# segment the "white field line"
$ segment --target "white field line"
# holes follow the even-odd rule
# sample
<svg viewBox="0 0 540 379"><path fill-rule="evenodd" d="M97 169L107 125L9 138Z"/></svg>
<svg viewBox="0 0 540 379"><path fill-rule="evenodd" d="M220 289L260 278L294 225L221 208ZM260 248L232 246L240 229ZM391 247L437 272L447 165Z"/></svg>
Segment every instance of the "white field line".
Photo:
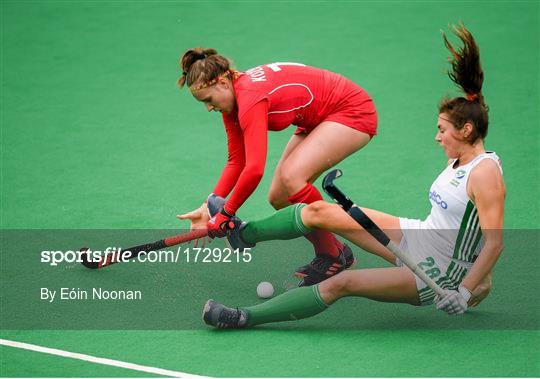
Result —
<svg viewBox="0 0 540 379"><path fill-rule="evenodd" d="M116 360L91 356L85 354L75 353L57 349L49 348L31 344L8 340L0 339L0 345L2 345L49 354L75 359L86 361L99 364L113 366L143 372L177 378L208 378L203 376L194 375L182 372L174 371L147 366Z"/></svg>

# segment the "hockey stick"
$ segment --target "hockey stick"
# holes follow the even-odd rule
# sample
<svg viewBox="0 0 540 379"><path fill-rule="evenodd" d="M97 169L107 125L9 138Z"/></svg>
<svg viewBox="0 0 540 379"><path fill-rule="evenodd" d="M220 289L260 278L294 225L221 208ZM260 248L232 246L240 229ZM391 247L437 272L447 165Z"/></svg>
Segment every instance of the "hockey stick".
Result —
<svg viewBox="0 0 540 379"><path fill-rule="evenodd" d="M89 249L85 247L80 249L81 253L82 263L85 267L92 269L99 269L116 263L120 263L126 260L134 259L143 252L157 251L166 247L169 247L207 236L208 234L206 229L201 229L166 238L153 242L140 245L114 252L110 254L106 254L98 260L91 258L88 253L84 253Z"/></svg>
<svg viewBox="0 0 540 379"><path fill-rule="evenodd" d="M328 173L323 180L323 190L336 201L354 220L379 242L394 254L398 258L435 292L439 297L444 297L444 292L438 284L434 281L423 271L417 266L415 262L398 247L370 218L339 189L333 184L334 180L342 176L342 170L336 169Z"/></svg>

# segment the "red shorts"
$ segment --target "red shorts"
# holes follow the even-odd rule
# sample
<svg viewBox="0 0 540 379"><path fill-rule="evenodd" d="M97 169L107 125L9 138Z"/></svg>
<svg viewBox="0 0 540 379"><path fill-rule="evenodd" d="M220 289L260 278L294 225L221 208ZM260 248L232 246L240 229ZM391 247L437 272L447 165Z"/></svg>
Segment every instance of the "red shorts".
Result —
<svg viewBox="0 0 540 379"><path fill-rule="evenodd" d="M365 93L348 98L345 104L336 108L336 109L325 117L321 122L328 121L336 122L368 134L371 138L377 134L377 129L378 119L376 109L373 100ZM316 126L314 128L300 127L297 128L294 134L309 134Z"/></svg>

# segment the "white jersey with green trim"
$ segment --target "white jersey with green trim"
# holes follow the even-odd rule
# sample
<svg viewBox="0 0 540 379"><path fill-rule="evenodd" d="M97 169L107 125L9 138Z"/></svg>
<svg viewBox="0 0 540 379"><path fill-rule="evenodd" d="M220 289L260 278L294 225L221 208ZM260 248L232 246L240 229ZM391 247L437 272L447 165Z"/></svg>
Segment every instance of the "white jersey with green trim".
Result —
<svg viewBox="0 0 540 379"><path fill-rule="evenodd" d="M452 252L452 260L470 263L474 262L483 245L483 240L476 206L470 199L467 192L467 182L471 172L483 159L491 159L497 163L502 172L500 158L493 152L486 152L477 156L469 163L454 168L455 161L448 165L432 184L429 193L429 199L432 205L431 212L424 222L423 228L434 231L437 235L437 250L446 255Z"/></svg>

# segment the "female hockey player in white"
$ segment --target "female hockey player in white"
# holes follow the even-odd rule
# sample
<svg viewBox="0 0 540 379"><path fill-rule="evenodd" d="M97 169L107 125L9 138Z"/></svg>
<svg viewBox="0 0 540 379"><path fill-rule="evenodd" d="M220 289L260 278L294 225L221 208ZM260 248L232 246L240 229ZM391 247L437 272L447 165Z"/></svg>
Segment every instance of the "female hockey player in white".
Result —
<svg viewBox="0 0 540 379"><path fill-rule="evenodd" d="M489 292L491 272L503 249L503 227L505 188L499 159L496 154L485 150L484 143L488 127L488 115L482 92L483 76L477 44L469 31L462 25L455 28L455 34L463 41L464 47L456 51L444 35L445 43L452 55L450 77L463 91L466 96L443 100L440 105L435 139L449 158L448 165L431 186L428 197L433 209L424 221L397 217L377 211L363 208L364 212L432 278L447 292L441 299L387 250L364 230L337 205L320 201L305 206L298 204L282 210L268 218L249 222L231 233L238 233L236 240L250 244L271 239L288 239L314 229L322 229L337 233L364 249L382 257L398 267L352 270L344 271L314 286L292 290L257 306L242 308L229 308L211 300L206 303L203 316L207 324L219 327L247 327L269 322L283 321L309 317L322 311L343 296L359 296L381 301L426 305L434 302L438 308L450 314L462 314L471 306L478 304Z"/></svg>

